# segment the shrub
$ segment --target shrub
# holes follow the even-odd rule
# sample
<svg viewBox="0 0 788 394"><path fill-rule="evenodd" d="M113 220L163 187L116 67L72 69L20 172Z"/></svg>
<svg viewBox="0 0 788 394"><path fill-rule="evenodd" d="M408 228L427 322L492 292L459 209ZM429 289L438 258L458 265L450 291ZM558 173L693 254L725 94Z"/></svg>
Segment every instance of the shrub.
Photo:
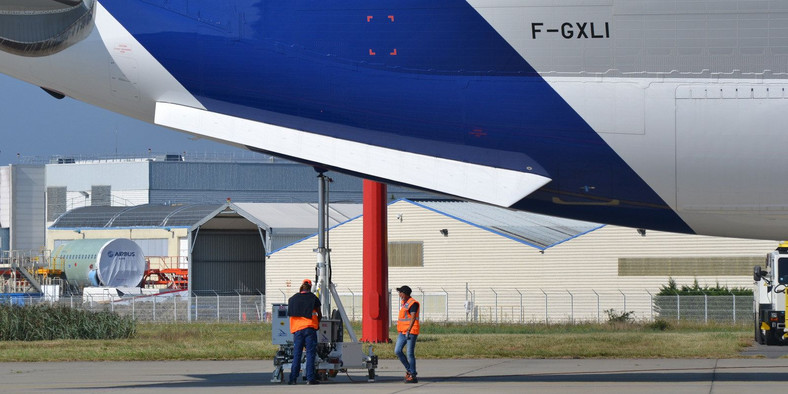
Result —
<svg viewBox="0 0 788 394"><path fill-rule="evenodd" d="M673 278L669 278L667 285L662 285L659 292L653 299L653 309L660 319L674 320L678 319L685 320L730 320L734 315L727 311L733 311L734 307L739 315L743 316L752 311L750 300L738 301L734 299L742 296L752 299L752 288L730 288L717 284L713 287L707 286L701 287L696 279L691 286L678 286ZM707 305L709 309L705 309Z"/></svg>
<svg viewBox="0 0 788 394"><path fill-rule="evenodd" d="M679 289L674 279L670 277L667 285L662 285L658 294L656 294L661 296L690 295L725 296L735 295L738 296L751 296L753 293L751 288L729 288L726 286L720 286L718 282L714 287L707 286L701 287L696 278L691 286L682 285Z"/></svg>
<svg viewBox="0 0 788 394"><path fill-rule="evenodd" d="M136 323L131 317L122 317L109 311L95 312L84 311L63 306L38 305L34 306L19 306L7 305L0 305L0 340L6 341L17 340L28 341L62 339L116 339L132 337L136 331Z"/></svg>
<svg viewBox="0 0 788 394"><path fill-rule="evenodd" d="M671 324L667 321L663 319L656 319L655 321L649 324L648 325L649 328L655 331L665 331L671 328Z"/></svg>
<svg viewBox="0 0 788 394"><path fill-rule="evenodd" d="M630 323L634 321L634 311L622 312L617 312L613 309L604 310L608 317L607 322L612 324L619 323Z"/></svg>

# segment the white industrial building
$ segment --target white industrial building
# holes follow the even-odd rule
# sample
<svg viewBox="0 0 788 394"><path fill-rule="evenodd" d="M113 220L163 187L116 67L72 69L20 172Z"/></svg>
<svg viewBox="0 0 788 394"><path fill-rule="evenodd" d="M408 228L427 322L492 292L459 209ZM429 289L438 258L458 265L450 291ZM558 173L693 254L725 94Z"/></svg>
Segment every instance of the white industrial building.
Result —
<svg viewBox="0 0 788 394"><path fill-rule="evenodd" d="M391 198L410 193L421 202L400 199L388 207L388 231L390 254L389 289L408 283L424 306L425 320L539 321L593 320L605 317L604 310L634 311L637 318L649 318L652 295L672 277L680 284L691 284L696 278L701 285L752 286L752 266L761 263L765 254L775 248L776 242L683 235L649 231L643 236L634 229L566 220L471 203L420 200L428 195L391 187ZM182 157L154 159L101 162L64 160L46 165L14 165L0 168L0 249L51 249L68 239L121 237L136 240L147 254L171 259L180 267L191 262L189 236L204 240L194 290L246 290L264 293L267 304L286 300L303 278L314 276L316 238L302 238L314 232L317 222L317 209L309 203L317 197L314 169L290 163L228 163L184 162ZM329 237L334 280L352 318L361 319L362 265L362 218L346 213L337 215ZM361 184L359 179L338 175L331 187L331 201L360 202ZM274 210L238 201L303 202L286 209ZM252 276L264 288L233 285L233 276ZM223 221L233 215L243 220L227 227ZM241 260L254 260L253 269L241 268ZM241 229L247 242L235 241ZM359 205L346 212L361 212ZM235 268L220 261L239 263Z"/></svg>
<svg viewBox="0 0 788 394"><path fill-rule="evenodd" d="M221 204L228 200L243 202L273 202L282 203L317 202L317 172L311 167L259 154L242 155L151 154L147 156L123 157L59 157L37 164L17 164L0 167L0 251L15 250L41 251L46 246L45 229L64 213L77 208L93 206L106 207L128 207L147 204L164 205L189 204ZM331 187L332 201L358 204L362 198L362 179L332 172L328 174L333 180ZM389 192L392 198L437 198L434 194L391 185Z"/></svg>
<svg viewBox="0 0 788 394"><path fill-rule="evenodd" d="M389 290L406 284L414 289L414 296L422 301L424 320L534 321L606 320L605 310L633 311L638 319L651 318L651 297L672 277L680 284L690 284L697 279L701 286L751 287L753 265L762 263L765 254L776 247L777 242L687 235L650 231L644 236L635 229L574 221L462 202L416 202L401 200L388 206ZM330 231L332 276L350 316L361 319L362 265L362 236L363 216L339 225ZM316 239L312 237L273 253L267 260L266 283L268 304L281 302L295 292L302 279L314 276ZM739 306L750 307L752 300L739 299ZM396 293L391 298L396 313Z"/></svg>

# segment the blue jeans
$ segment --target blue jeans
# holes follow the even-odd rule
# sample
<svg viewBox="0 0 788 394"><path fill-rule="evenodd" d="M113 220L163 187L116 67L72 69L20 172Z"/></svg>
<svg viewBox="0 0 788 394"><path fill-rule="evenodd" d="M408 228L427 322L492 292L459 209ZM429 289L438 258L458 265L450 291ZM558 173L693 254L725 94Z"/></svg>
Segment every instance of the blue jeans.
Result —
<svg viewBox="0 0 788 394"><path fill-rule="evenodd" d="M408 340L405 334L399 333L395 347L395 353L405 368L407 372L413 376L417 376L416 370L415 347L418 335L411 334ZM407 341L407 359L403 352L403 348L405 345Z"/></svg>
<svg viewBox="0 0 788 394"><path fill-rule="evenodd" d="M293 359L289 381L296 382L300 372L302 352L304 347L306 347L306 369L305 373L308 381L312 381L316 380L315 373L315 364L317 341L317 334L315 329L309 327L295 332L293 336L294 340L294 346Z"/></svg>

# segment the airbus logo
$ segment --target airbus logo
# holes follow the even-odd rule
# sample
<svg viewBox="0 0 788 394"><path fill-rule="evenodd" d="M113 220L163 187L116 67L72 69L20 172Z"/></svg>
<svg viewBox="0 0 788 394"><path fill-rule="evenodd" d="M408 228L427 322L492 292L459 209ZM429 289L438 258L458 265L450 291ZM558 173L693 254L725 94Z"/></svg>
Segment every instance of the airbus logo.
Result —
<svg viewBox="0 0 788 394"><path fill-rule="evenodd" d="M109 250L107 254L109 258L116 257L135 257L135 252L124 251L120 251L114 252Z"/></svg>
<svg viewBox="0 0 788 394"><path fill-rule="evenodd" d="M610 38L610 22L601 23L591 22L565 22L558 26L553 26L546 28L544 23L532 23L532 39L537 39L537 35L544 35L548 34L555 35L559 35L565 39L599 39Z"/></svg>

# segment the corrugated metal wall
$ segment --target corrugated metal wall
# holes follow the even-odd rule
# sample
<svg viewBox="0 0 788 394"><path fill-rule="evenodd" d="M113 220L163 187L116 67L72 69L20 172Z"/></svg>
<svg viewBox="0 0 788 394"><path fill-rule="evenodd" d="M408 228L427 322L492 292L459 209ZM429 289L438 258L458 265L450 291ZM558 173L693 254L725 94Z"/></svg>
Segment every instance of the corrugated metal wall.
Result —
<svg viewBox="0 0 788 394"><path fill-rule="evenodd" d="M66 186L69 191L90 191L93 185L111 185L113 190L131 190L148 189L149 167L149 162L145 161L137 162L115 162L93 163L51 164L46 165L47 181L47 186Z"/></svg>
<svg viewBox="0 0 788 394"><path fill-rule="evenodd" d="M169 239L157 239L153 238L145 239L135 238L134 241L139 245L143 252L144 256L169 256L168 245L170 241Z"/></svg>
<svg viewBox="0 0 788 394"><path fill-rule="evenodd" d="M91 190L90 196L91 200L91 206L112 206L111 189L112 189L111 185L92 185Z"/></svg>
<svg viewBox="0 0 788 394"><path fill-rule="evenodd" d="M150 190L151 203L157 204L206 203L218 203L225 202L228 197L234 202L258 202L281 203L291 203L312 202L317 199L317 191L300 191L278 190L274 191L248 190L185 190L170 189L166 190ZM337 198L333 201L340 201L361 202L361 191L357 192L332 193L332 199Z"/></svg>
<svg viewBox="0 0 788 394"><path fill-rule="evenodd" d="M265 293L265 250L258 231L234 231L200 230L197 236L191 258L192 269L191 278L193 292L199 295L213 292L229 294L254 294Z"/></svg>
<svg viewBox="0 0 788 394"><path fill-rule="evenodd" d="M61 215L67 211L67 187L47 187L47 221L52 222L58 218Z"/></svg>
<svg viewBox="0 0 788 394"><path fill-rule="evenodd" d="M10 225L10 211L12 202L10 192L10 166L0 167L0 228L8 228Z"/></svg>
<svg viewBox="0 0 788 394"><path fill-rule="evenodd" d="M112 190L112 204L115 206L130 206L148 204L149 202L149 193L147 189L142 190Z"/></svg>
<svg viewBox="0 0 788 394"><path fill-rule="evenodd" d="M10 239L9 237L10 233L8 228L0 228L0 251L8 251L9 249L9 245Z"/></svg>
<svg viewBox="0 0 788 394"><path fill-rule="evenodd" d="M317 191L318 184L316 178L317 174L312 167L293 163L211 163L189 162L150 162L150 203L224 202L228 197L237 202L315 202L318 196ZM333 172L327 174L334 180L330 185L331 200L345 202L362 202L362 179ZM390 187L389 192L395 198L436 198L434 194L397 187Z"/></svg>
<svg viewBox="0 0 788 394"><path fill-rule="evenodd" d="M138 161L102 162L57 164L46 164L46 184L49 189L54 190L62 188L66 189L64 205L66 211L81 207L92 205L130 206L148 203L148 195L149 163L146 159ZM47 217L50 222L56 219L61 213L60 201L56 201L55 206L50 202L48 208L54 208L54 212L47 212Z"/></svg>
<svg viewBox="0 0 788 394"><path fill-rule="evenodd" d="M448 310L451 320L465 320L466 283L470 291L468 298L474 295L478 312L493 316L497 292L498 313L520 315L520 299L524 301L522 314L525 321L543 321L546 297L551 320L567 320L571 314L577 320L593 320L597 318L597 299L619 311L625 308L634 311L637 318L647 318L650 311L649 292L656 294L661 286L667 284L668 276L618 276L618 258L730 256L763 256L776 247L776 242L696 236L649 231L646 237L640 236L635 229L607 226L549 249L542 254L536 249L403 201L388 207L388 241L424 241L424 267L389 267L389 289L406 284L412 287L417 298L448 299ZM331 231L333 278L340 293L362 293L362 219L357 219ZM300 279L314 276L316 241L308 240L273 254L267 262L267 286L270 302L279 302L280 292L293 293ZM726 285L732 287L748 287L753 284L750 274L737 276L697 276L701 285ZM696 278L692 276L678 276L674 278L679 284L691 284ZM445 305L435 302L425 310L441 308L437 316L444 318ZM448 228L448 238L439 231Z"/></svg>
<svg viewBox="0 0 788 394"><path fill-rule="evenodd" d="M46 246L46 213L45 167L41 165L11 165L11 199L12 203L11 213L10 250L40 250Z"/></svg>

